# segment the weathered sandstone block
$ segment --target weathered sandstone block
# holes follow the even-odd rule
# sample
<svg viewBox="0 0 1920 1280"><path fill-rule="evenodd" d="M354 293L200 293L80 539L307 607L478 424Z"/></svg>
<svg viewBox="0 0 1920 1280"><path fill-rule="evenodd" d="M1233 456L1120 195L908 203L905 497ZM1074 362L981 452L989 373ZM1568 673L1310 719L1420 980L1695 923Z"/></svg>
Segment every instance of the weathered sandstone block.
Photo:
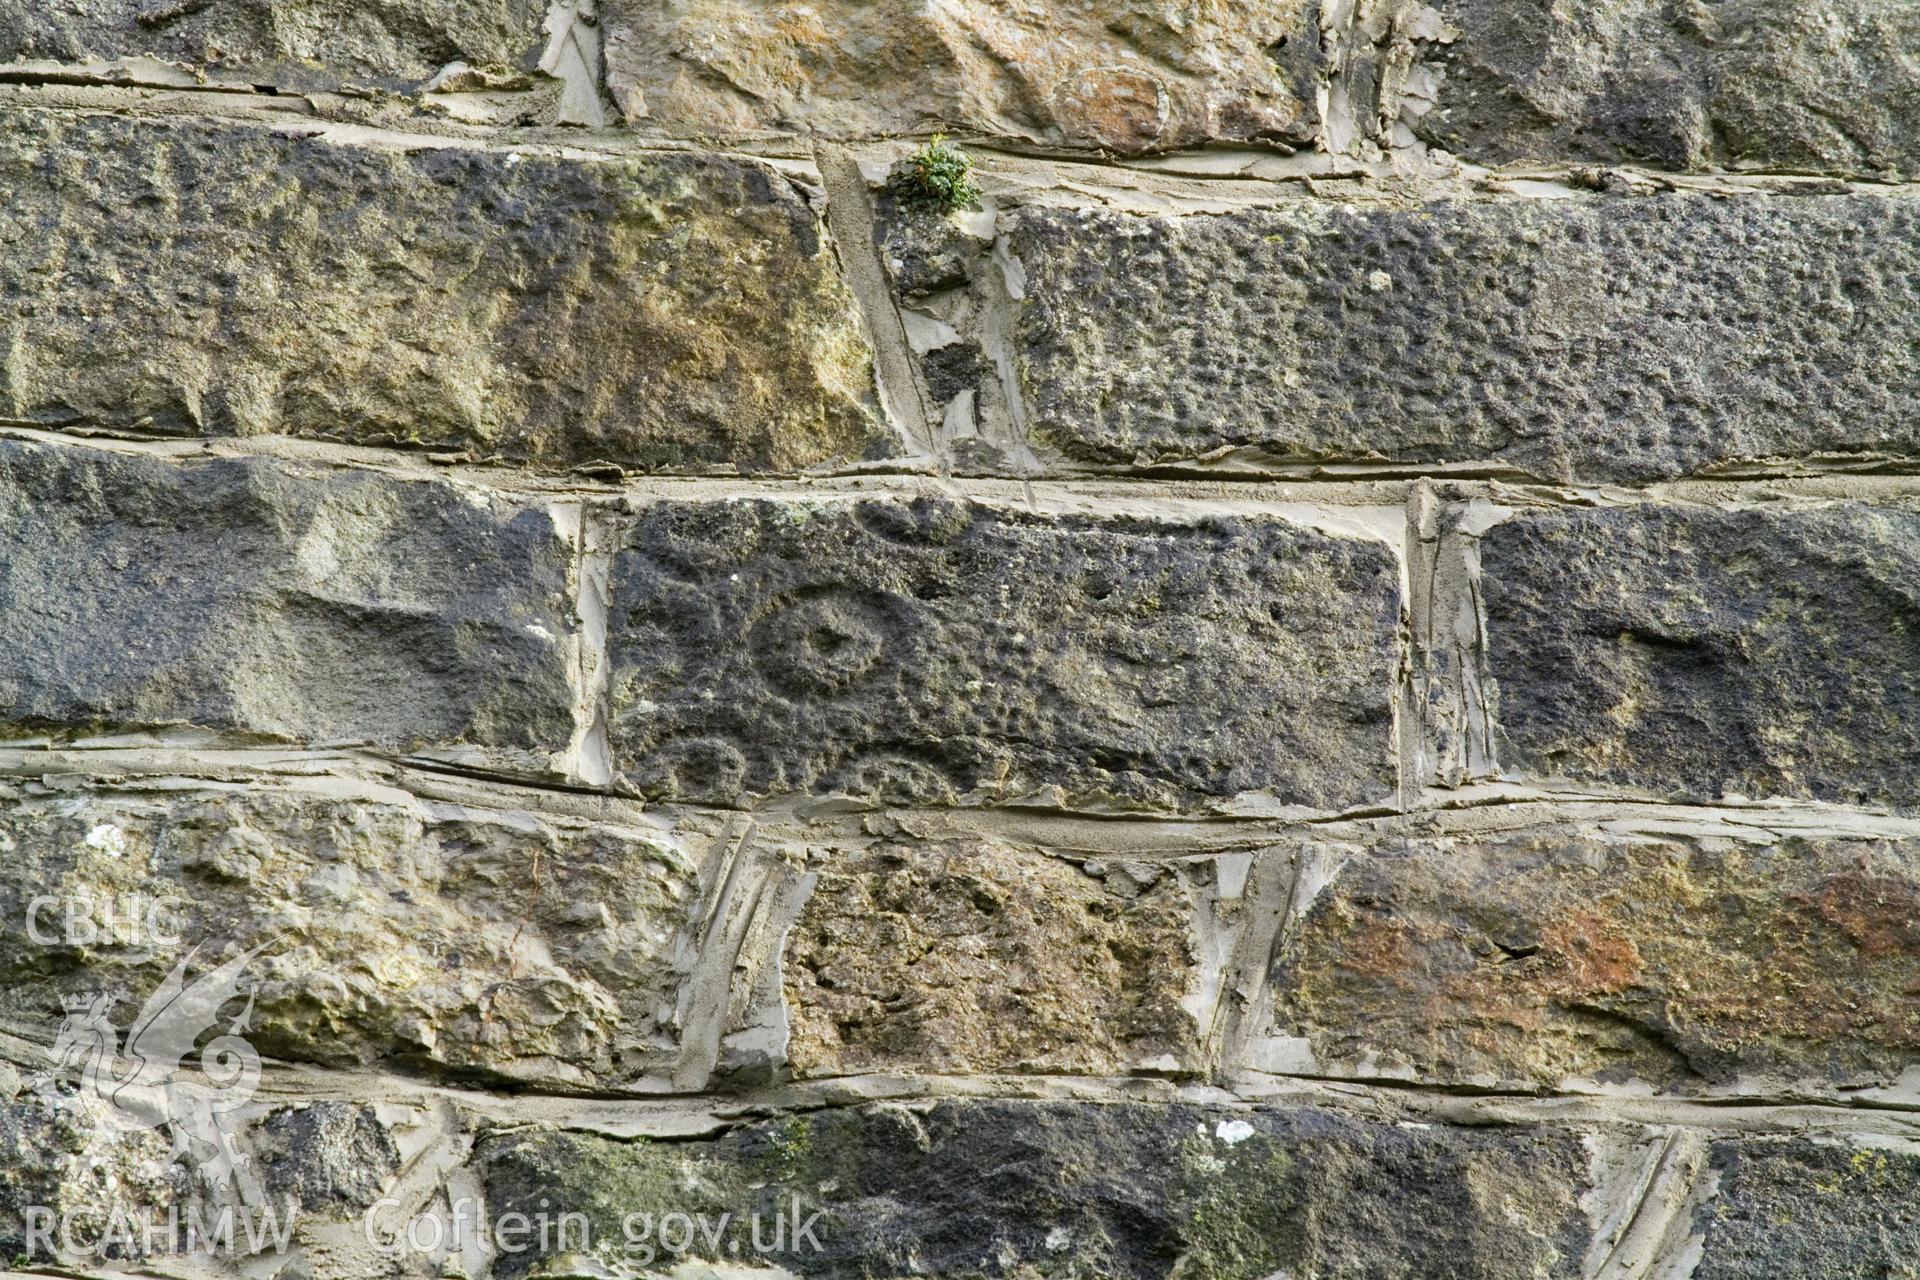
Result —
<svg viewBox="0 0 1920 1280"><path fill-rule="evenodd" d="M1607 5L1563 5L1544 0L1435 0L1457 36L1428 50L1428 66L1443 73L1437 108L1420 118L1419 133L1475 161L1538 160L1640 161L1677 169L1729 166L1847 173L1911 170L1920 159L1920 70L1912 58L1920 43L1920 11L1905 0L1851 0L1814 4L1798 0L1754 0L1678 5L1649 0Z"/></svg>
<svg viewBox="0 0 1920 1280"><path fill-rule="evenodd" d="M1193 1069L1201 1033L1204 978L1195 915L1214 879L1211 862L1159 864L1092 861L1082 865L988 840L943 844L897 843L831 857L816 865L817 883L790 936L783 963L791 1018L790 1061L801 1075L853 1075L870 1071L966 1072L1025 1071L1118 1075L1134 1069Z"/></svg>
<svg viewBox="0 0 1920 1280"><path fill-rule="evenodd" d="M1680 1089L1768 1080L1831 1091L1891 1082L1920 1061L1920 1012L1910 995L1920 974L1920 841L1808 840L1750 843L1553 832L1478 841L1420 841L1349 860L1320 896L1279 959L1273 976L1277 1031L1305 1039L1323 1067L1360 1065L1433 1083L1552 1086L1570 1078Z"/></svg>
<svg viewBox="0 0 1920 1280"><path fill-rule="evenodd" d="M0 61L50 60L76 62L143 56L206 67L212 71L301 87L348 82L399 88L425 80L450 61L529 67L539 45L546 4L532 0L298 0L7 0L0 4Z"/></svg>
<svg viewBox="0 0 1920 1280"><path fill-rule="evenodd" d="M1313 105L1320 42L1314 7L1299 0L1177 13L1137 0L1066 6L971 0L934 6L900 1L767 5L745 0L611 0L606 17L608 84L630 120L701 132L793 129L845 138L922 133L942 127L1128 153L1177 148L1217 140L1311 143L1318 124Z"/></svg>
<svg viewBox="0 0 1920 1280"><path fill-rule="evenodd" d="M1709 800L1725 794L1807 797L1838 802L1911 806L1920 777L1920 608L1920 514L1839 503L1819 509L1722 511L1661 506L1525 513L1489 531L1481 545L1490 670L1496 684L1500 763L1510 769Z"/></svg>
<svg viewBox="0 0 1920 1280"><path fill-rule="evenodd" d="M1913 336L1920 307L1920 215L1912 201L1862 197L1712 199L1672 196L1436 205L1415 211L1365 210L1310 203L1230 214L1153 217L1082 211L1023 211L1012 236L1026 294L1015 329L1019 370L1034 435L1079 460L1114 463L1187 457L1242 445L1279 459L1381 459L1410 465L1449 462L1503 464L1546 476L1632 481L1680 475L1731 459L1826 452L1920 455L1920 362Z"/></svg>
<svg viewBox="0 0 1920 1280"><path fill-rule="evenodd" d="M615 767L650 795L724 804L780 793L838 793L887 802L950 804L976 796L1185 808L1256 792L1291 803L1337 808L1379 798L1391 789L1390 724L1399 606L1396 561L1388 546L1252 516L1101 517L1023 512L943 499L659 501L640 509L614 565L611 590L612 740Z"/></svg>
<svg viewBox="0 0 1920 1280"><path fill-rule="evenodd" d="M236 981L253 1003L247 1041L266 1057L341 1067L368 1066L570 1086L618 1084L669 1064L677 1048L676 990L687 960L685 928L700 911L696 868L685 851L643 831L388 799L258 791L159 797L11 794L0 812L1 1010L10 1028L52 1043L64 999L111 995L114 1025L124 1030L184 958L190 980L259 947ZM242 997L226 1006L228 1018L241 1013Z"/></svg>
<svg viewBox="0 0 1920 1280"><path fill-rule="evenodd" d="M808 1241L755 1259L806 1276L1043 1274L1070 1260L1074 1274L1152 1280L1174 1273L1216 1276L1451 1276L1506 1280L1574 1276L1590 1230L1580 1204L1591 1160L1572 1131L1401 1126L1320 1111L982 1101L805 1113L743 1127L712 1141L630 1145L576 1134L500 1135L477 1147L491 1214L569 1211L585 1215L604 1262L619 1256L627 1214L735 1214L740 1232L756 1210L769 1237L776 1214L822 1212ZM585 1257L562 1262L553 1250L501 1258L496 1275L595 1274ZM725 1239L694 1242L687 1256L726 1260Z"/></svg>
<svg viewBox="0 0 1920 1280"><path fill-rule="evenodd" d="M96 450L0 441L0 723L13 738L41 731L63 735L183 724L305 741L359 740L398 750L485 748L543 770L572 735L570 550L549 515L442 483L398 481L376 473L307 470L254 459L174 464Z"/></svg>
<svg viewBox="0 0 1920 1280"><path fill-rule="evenodd" d="M461 450L556 466L602 461L631 466L798 468L884 449L867 404L869 356L817 212L791 181L756 163L689 153L585 160L453 146L404 153L224 123L20 111L0 124L0 352L0 415L43 422L101 424L180 434L280 434Z"/></svg>

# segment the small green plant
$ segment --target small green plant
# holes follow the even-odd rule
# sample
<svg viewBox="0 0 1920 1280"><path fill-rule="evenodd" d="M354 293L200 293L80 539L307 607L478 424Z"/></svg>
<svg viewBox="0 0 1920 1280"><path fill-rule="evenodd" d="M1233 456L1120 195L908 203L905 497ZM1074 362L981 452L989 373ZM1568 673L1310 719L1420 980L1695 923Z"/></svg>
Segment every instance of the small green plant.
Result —
<svg viewBox="0 0 1920 1280"><path fill-rule="evenodd" d="M946 212L979 204L981 190L971 179L973 159L946 140L943 135L935 134L929 142L905 161L903 177L907 193L914 202Z"/></svg>

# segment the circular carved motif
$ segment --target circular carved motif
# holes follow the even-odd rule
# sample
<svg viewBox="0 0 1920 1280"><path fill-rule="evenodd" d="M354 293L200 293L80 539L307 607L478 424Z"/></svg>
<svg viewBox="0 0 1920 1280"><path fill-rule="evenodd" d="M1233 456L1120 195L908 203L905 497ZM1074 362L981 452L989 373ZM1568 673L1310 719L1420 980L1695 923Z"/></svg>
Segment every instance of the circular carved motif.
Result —
<svg viewBox="0 0 1920 1280"><path fill-rule="evenodd" d="M786 605L762 620L753 630L752 643L760 666L771 681L799 691L818 692L843 689L868 673L879 661L891 638L888 613L876 605L844 592L811 596Z"/></svg>

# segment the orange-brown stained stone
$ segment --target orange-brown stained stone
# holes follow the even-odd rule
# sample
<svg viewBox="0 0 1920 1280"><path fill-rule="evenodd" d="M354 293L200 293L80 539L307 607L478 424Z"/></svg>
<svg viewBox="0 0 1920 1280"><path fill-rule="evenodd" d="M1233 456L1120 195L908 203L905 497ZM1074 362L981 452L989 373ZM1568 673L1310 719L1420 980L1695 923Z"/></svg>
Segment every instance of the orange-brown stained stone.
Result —
<svg viewBox="0 0 1920 1280"><path fill-rule="evenodd" d="M1142 0L1103 0L1073 6L1017 0L962 0L936 5L893 0L787 5L745 0L613 0L606 13L608 84L629 120L673 131L732 133L796 129L840 139L909 134L940 128L1134 154L1219 141L1274 141L1293 146L1311 144L1319 125L1313 103L1321 57L1315 7L1300 0L1252 5L1209 5L1178 14Z"/></svg>
<svg viewBox="0 0 1920 1280"><path fill-rule="evenodd" d="M1276 964L1276 1033L1307 1038L1322 1063L1367 1061L1442 1082L1482 1079L1547 1084L1569 1077L1646 1080L1665 1087L1765 1075L1856 1085L1892 1079L1920 1052L1920 841L1791 839L1766 845L1554 834L1480 843L1429 842L1355 859L1326 889Z"/></svg>

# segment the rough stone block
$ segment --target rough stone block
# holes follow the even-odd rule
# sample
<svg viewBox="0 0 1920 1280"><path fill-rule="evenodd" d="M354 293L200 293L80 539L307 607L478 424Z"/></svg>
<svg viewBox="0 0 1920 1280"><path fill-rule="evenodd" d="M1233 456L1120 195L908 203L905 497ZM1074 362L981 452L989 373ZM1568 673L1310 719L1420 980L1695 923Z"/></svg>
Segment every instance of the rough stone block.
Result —
<svg viewBox="0 0 1920 1280"><path fill-rule="evenodd" d="M0 245L0 414L36 422L96 424L182 434L295 436L458 450L557 467L603 461L636 468L802 468L888 450L871 410L869 354L817 210L790 180L755 162L688 153L585 159L457 145L407 152L294 136L244 124L12 111L0 127Z"/></svg>
<svg viewBox="0 0 1920 1280"><path fill-rule="evenodd" d="M1648 0L1601 6L1556 4L1548 0L1434 0L1455 32L1451 42L1428 46L1427 66L1441 74L1437 108L1419 118L1418 133L1474 161L1636 161L1678 170L1725 166L1853 174L1913 169L1920 159L1920 71L1911 55L1920 45L1920 11L1905 0L1846 0L1817 4L1796 0L1749 0L1683 6Z"/></svg>
<svg viewBox="0 0 1920 1280"><path fill-rule="evenodd" d="M1252 516L1143 518L1031 513L948 499L664 501L641 507L613 567L609 621L614 767L650 795L721 804L783 793L838 793L876 801L934 804L1041 796L1068 802L1191 808L1253 792L1284 802L1339 808L1378 799L1392 790L1391 699L1400 612L1396 560L1387 545Z"/></svg>
<svg viewBox="0 0 1920 1280"><path fill-rule="evenodd" d="M1753 197L1734 200L1678 195L1431 205L1413 212L1308 203L1226 214L1146 217L1106 212L1026 210L1011 239L1024 281L1015 339L1027 417L1037 438L1081 462L1125 463L1194 457L1240 446L1278 460L1376 459L1408 465L1460 462L1516 467L1539 475L1633 482L1683 475L1729 460L1827 452L1920 456L1920 361L1912 335L1920 303L1920 217L1913 202L1872 197Z"/></svg>
<svg viewBox="0 0 1920 1280"><path fill-rule="evenodd" d="M981 1100L797 1114L735 1129L720 1140L628 1145L575 1134L501 1135L476 1149L492 1220L507 1212L583 1214L603 1263L618 1254L627 1215L733 1214L741 1232L756 1211L769 1237L776 1214L822 1212L808 1241L751 1260L805 1276L1043 1274L1070 1263L1071 1274L1149 1280L1176 1273L1213 1276L1452 1276L1482 1280L1574 1276L1590 1230L1579 1201L1587 1186L1588 1155L1572 1131L1399 1125L1319 1111ZM593 1274L592 1249L565 1256L555 1249L500 1258L496 1275ZM695 1240L685 1256L732 1261L723 1238L716 1247Z"/></svg>
<svg viewBox="0 0 1920 1280"><path fill-rule="evenodd" d="M1898 840L1608 837L1593 831L1556 831L1484 840L1422 840L1351 859L1325 887L1278 959L1273 977L1277 1032L1306 1042L1321 1070L1378 1072L1444 1085L1547 1087L1583 1080L1685 1091L1768 1083L1779 1093L1833 1092L1892 1082L1920 1061L1920 1014L1910 995L1920 977L1920 841Z"/></svg>
<svg viewBox="0 0 1920 1280"><path fill-rule="evenodd" d="M401 481L371 472L309 470L258 460L171 463L86 448L0 441L0 723L12 737L187 725L304 741L359 740L392 749L485 750L523 767L545 769L572 736L570 549L548 514L442 483Z"/></svg>
<svg viewBox="0 0 1920 1280"><path fill-rule="evenodd" d="M617 1085L670 1065L677 1048L676 1001L690 921L699 914L698 868L688 854L655 832L388 798L258 790L144 798L104 793L37 795L10 792L0 816L0 972L5 973L4 1014L10 1029L52 1042L63 1000L112 996L111 1018L123 1032L181 962L190 981L249 951L228 1016L253 999L247 1042L263 1057L343 1068L370 1067L572 1087Z"/></svg>
<svg viewBox="0 0 1920 1280"><path fill-rule="evenodd" d="M330 86L344 81L385 88L404 88L426 80L450 62L529 68L540 46L545 4L534 0L161 0L8 0L0 6L0 62L49 60L72 63L138 57L191 64L224 75L301 88Z"/></svg>
<svg viewBox="0 0 1920 1280"><path fill-rule="evenodd" d="M748 0L613 0L606 17L608 84L630 121L699 132L792 129L844 138L923 133L940 127L1132 154L1224 140L1310 144L1319 125L1313 108L1320 43L1314 7L1299 0L1253 6L1226 6L1176 15L1141 0L1103 0L1084 6L1018 5L999 0L967 0L933 7L900 1L765 6Z"/></svg>
<svg viewBox="0 0 1920 1280"><path fill-rule="evenodd" d="M407 1105L328 1102L277 1108L264 1098L219 1113L217 1122L238 1157L233 1178L209 1173L214 1130L193 1127L209 1146L172 1151L168 1127L134 1128L133 1117L75 1084L34 1079L33 1087L0 1101L0 1243L12 1273L37 1276L71 1274L144 1276L187 1268L208 1276L291 1269L319 1280L349 1280L370 1275L425 1277L439 1274L439 1266L426 1252L381 1256L366 1238L365 1212L385 1196L387 1212L410 1209L436 1188L420 1166L445 1166L448 1112ZM401 1158L402 1146L419 1159L410 1165Z"/></svg>
<svg viewBox="0 0 1920 1280"><path fill-rule="evenodd" d="M169 1138L162 1132L127 1133L93 1123L32 1096L10 1096L0 1101L0 1247L10 1263L23 1258L46 1265L56 1261L37 1248L29 1252L29 1210L38 1209L70 1224L72 1236L88 1245L98 1239L115 1214L144 1221L182 1212L190 1197L189 1175L169 1158Z"/></svg>
<svg viewBox="0 0 1920 1280"><path fill-rule="evenodd" d="M784 959L785 994L791 1013L790 1062L800 1075L845 1076L878 1071L1083 1073L1096 1075L1195 1070L1220 968L1206 963L1252 911L1242 900L1247 868L1225 887L1211 858L1150 862L1064 859L989 839L941 843L899 842L841 852L814 865L815 886L788 939Z"/></svg>
<svg viewBox="0 0 1920 1280"><path fill-rule="evenodd" d="M1761 1276L1779 1280L1813 1280L1833 1276L1900 1275L1920 1253L1920 1161L1909 1151L1880 1144L1847 1145L1784 1139L1718 1143L1712 1151L1712 1170L1718 1181L1718 1196L1697 1221L1705 1240L1692 1280L1746 1280Z"/></svg>
<svg viewBox="0 0 1920 1280"><path fill-rule="evenodd" d="M1736 1134L1687 1127L1437 1122L1430 1113L1358 1115L1311 1107L955 1100L820 1109L699 1129L662 1142L597 1136L594 1121L554 1128L550 1098L518 1111L495 1099L489 1120L418 1092L373 1106L329 1101L234 1116L233 1140L259 1174L264 1208L293 1224L285 1244L191 1258L210 1272L289 1266L318 1280L445 1274L447 1253L495 1280L618 1273L691 1276L1082 1275L1151 1280L1171 1274L1544 1280L1668 1271L1716 1280L1897 1274L1916 1246L1913 1156L1885 1138ZM0 1245L32 1273L148 1274L189 1260L167 1249L169 1215L214 1215L161 1133L117 1132L60 1092L0 1101ZM65 1215L83 1248L45 1250L25 1229L29 1204ZM117 1218L128 1244L102 1256L84 1248Z"/></svg>
<svg viewBox="0 0 1920 1280"><path fill-rule="evenodd" d="M1500 763L1507 769L1710 800L1726 795L1801 797L1848 803L1911 806L1920 775L1920 514L1842 502L1817 509L1728 511L1663 506L1527 512L1490 530L1481 543L1489 668L1496 684Z"/></svg>
<svg viewBox="0 0 1920 1280"><path fill-rule="evenodd" d="M376 1203L404 1165L392 1132L380 1123L374 1107L356 1102L321 1102L274 1112L259 1124L255 1141L260 1178L270 1203L292 1203L309 1213L362 1214Z"/></svg>

